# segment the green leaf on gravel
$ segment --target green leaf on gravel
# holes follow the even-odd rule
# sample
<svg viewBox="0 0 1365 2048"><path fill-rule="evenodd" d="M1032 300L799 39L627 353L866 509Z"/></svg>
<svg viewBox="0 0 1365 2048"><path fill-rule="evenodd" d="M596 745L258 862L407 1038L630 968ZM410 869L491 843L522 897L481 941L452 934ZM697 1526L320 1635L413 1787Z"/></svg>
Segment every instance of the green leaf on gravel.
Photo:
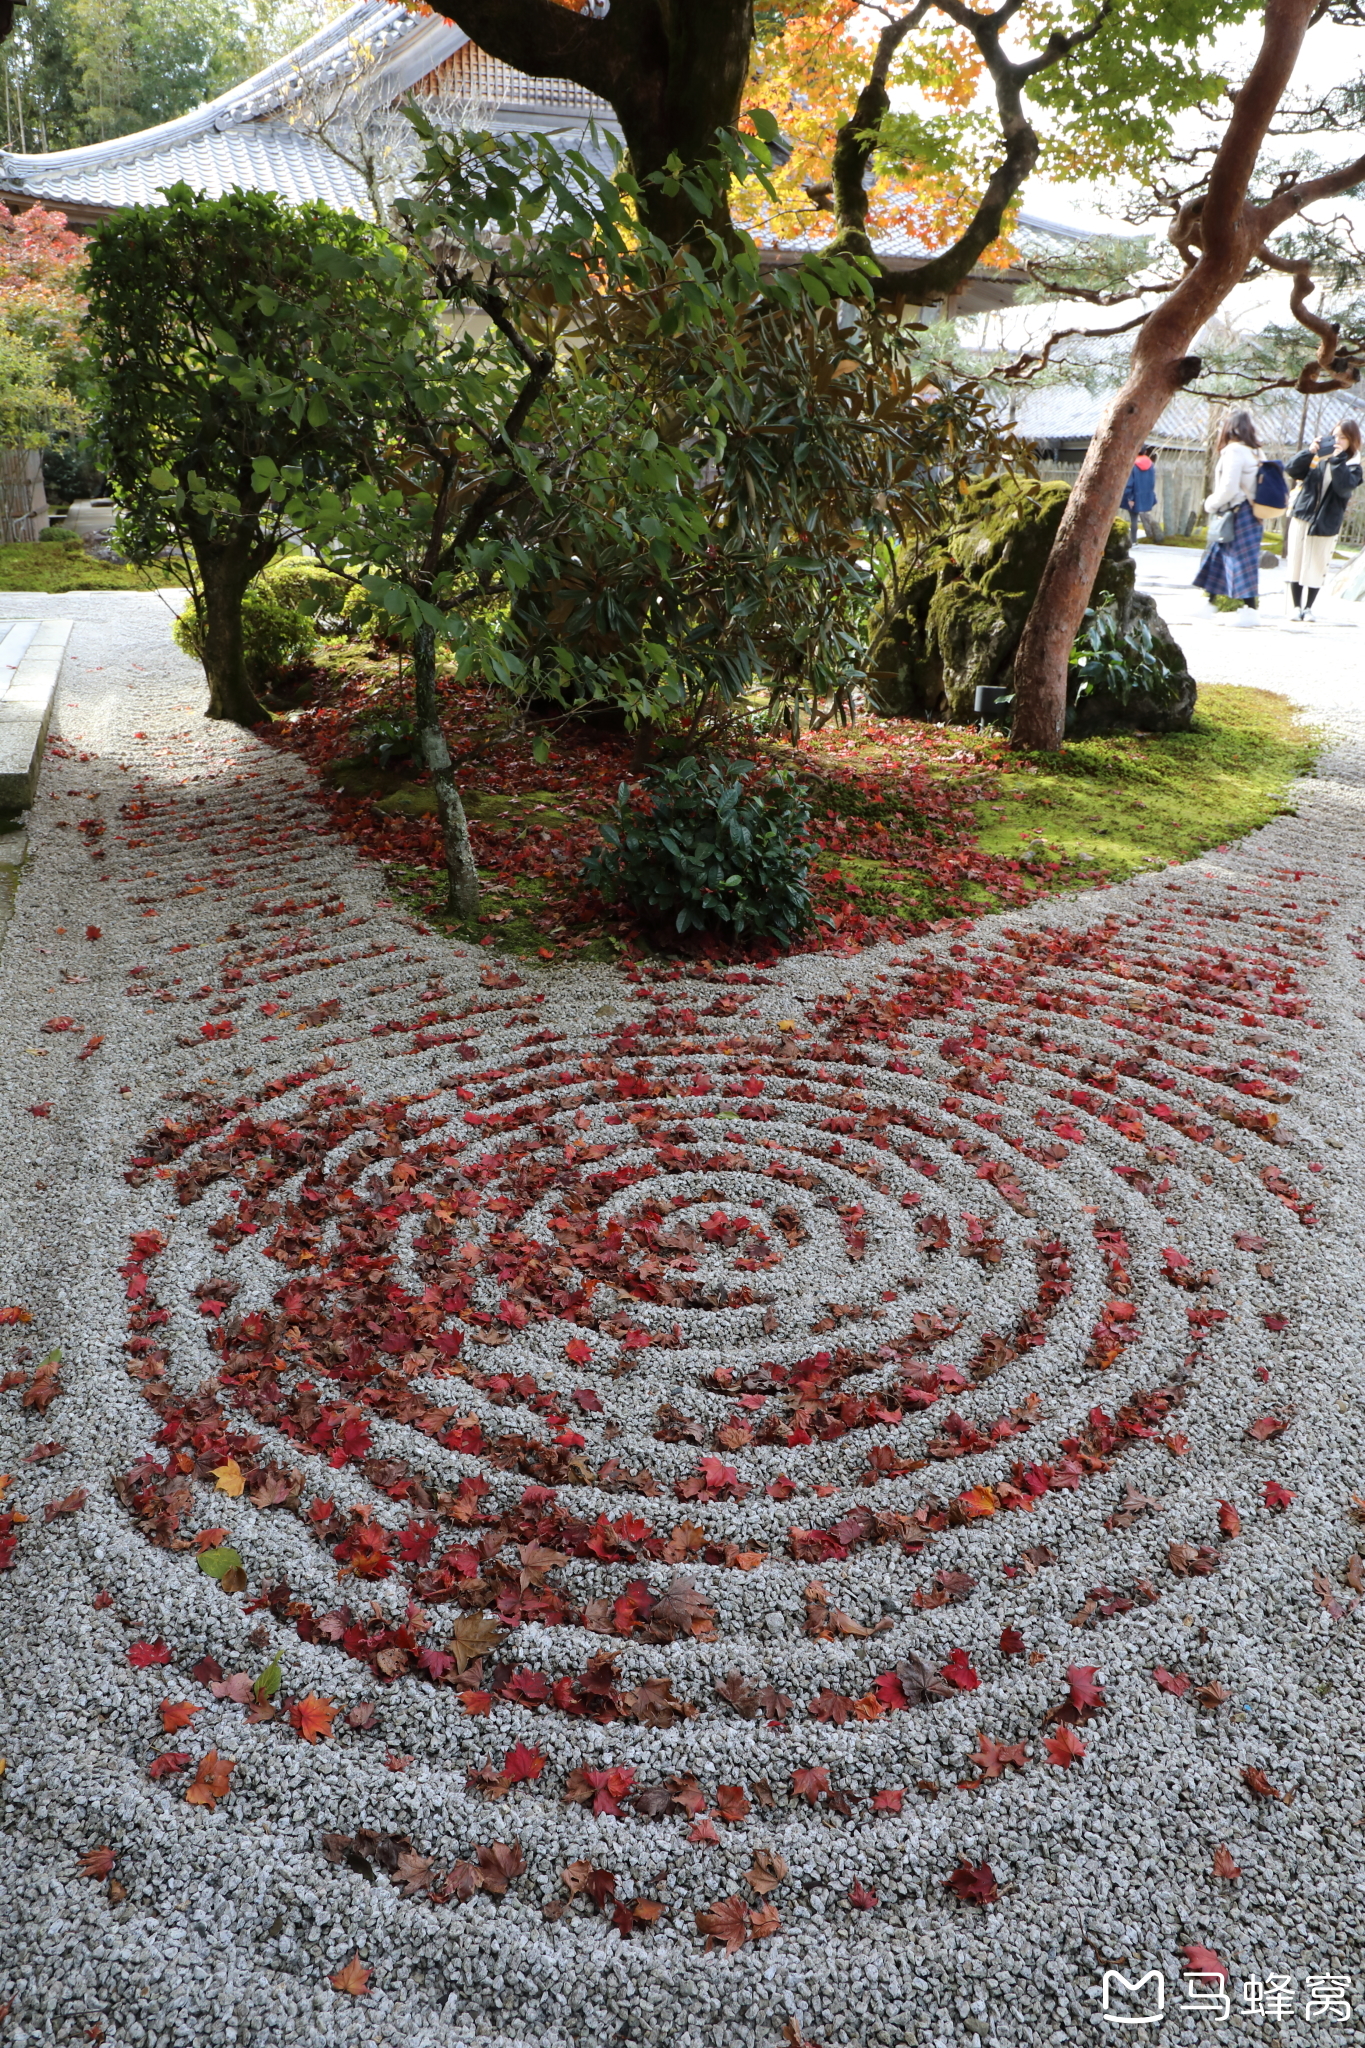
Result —
<svg viewBox="0 0 1365 2048"><path fill-rule="evenodd" d="M202 1570L211 1577L221 1582L227 1573L234 1570L243 1571L243 1560L235 1548L223 1546L206 1550L200 1554L198 1561Z"/></svg>

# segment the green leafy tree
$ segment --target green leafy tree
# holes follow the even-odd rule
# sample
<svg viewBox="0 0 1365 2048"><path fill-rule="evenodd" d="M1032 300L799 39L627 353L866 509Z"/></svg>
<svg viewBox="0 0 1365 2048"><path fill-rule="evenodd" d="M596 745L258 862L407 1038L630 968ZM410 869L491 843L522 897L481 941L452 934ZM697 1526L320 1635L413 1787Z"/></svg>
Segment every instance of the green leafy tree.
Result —
<svg viewBox="0 0 1365 2048"><path fill-rule="evenodd" d="M428 127L424 195L406 207L412 260L426 266L431 312L395 357L356 368L368 391L383 374L388 395L379 432L356 431L353 480L311 479L296 466L258 464L290 519L333 567L355 576L412 640L417 722L443 821L452 908L468 916L478 896L464 816L438 714L437 646L461 678L476 673L544 706L612 705L644 736L666 727L689 746L721 732L727 719L839 696L858 675L861 618L875 590L868 562L879 540L930 509L990 437L976 397L944 391L906 333L841 326L834 299L859 291L858 264L813 261L787 277L766 278L752 243L677 253L639 229L631 184L540 138L437 137ZM224 363L239 391L279 404L255 366Z"/></svg>
<svg viewBox="0 0 1365 2048"><path fill-rule="evenodd" d="M386 237L368 224L315 203L292 208L268 194L237 191L209 201L182 185L167 189L165 205L125 209L102 225L92 240L87 270L91 343L101 365L95 428L100 457L119 505L118 540L126 555L143 563L173 549L185 560L201 621L210 716L250 724L264 715L243 669L242 599L248 585L281 547L287 524L261 466L289 467L320 481L349 475L355 444L381 397L384 375L378 339L395 360L420 303L411 290L412 267ZM242 394L221 365L249 362L257 391L270 395L266 405ZM327 400L333 387L345 388L344 413Z"/></svg>

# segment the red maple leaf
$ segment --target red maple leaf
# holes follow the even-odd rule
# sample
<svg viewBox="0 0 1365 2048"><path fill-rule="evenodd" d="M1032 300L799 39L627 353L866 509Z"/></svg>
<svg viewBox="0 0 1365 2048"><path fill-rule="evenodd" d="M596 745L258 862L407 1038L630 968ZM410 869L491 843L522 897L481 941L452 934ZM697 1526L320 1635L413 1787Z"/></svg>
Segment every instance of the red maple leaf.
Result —
<svg viewBox="0 0 1365 2048"><path fill-rule="evenodd" d="M944 1887L952 1890L959 1899L965 1902L984 1906L995 1901L999 1896L997 1883L991 1867L985 1862L975 1865L965 1858L948 1877L941 1880Z"/></svg>
<svg viewBox="0 0 1365 2048"><path fill-rule="evenodd" d="M546 1756L534 1747L519 1743L507 1752L503 1762L502 1775L510 1783L530 1782L539 1777L545 1768Z"/></svg>
<svg viewBox="0 0 1365 2048"><path fill-rule="evenodd" d="M1053 1764L1062 1769L1067 1769L1086 1754L1085 1749L1072 1726L1063 1723L1054 1735L1045 1737L1043 1744Z"/></svg>
<svg viewBox="0 0 1365 2048"><path fill-rule="evenodd" d="M81 1873L86 1876L101 1880L110 1875L116 1862L116 1852L108 1846L82 1853L78 1859Z"/></svg>
<svg viewBox="0 0 1365 2048"><path fill-rule="evenodd" d="M1017 1655L1023 1653L1027 1646L1023 1634L1014 1626L1007 1626L1002 1630L999 1641L1000 1652L1005 1655Z"/></svg>
<svg viewBox="0 0 1365 2048"><path fill-rule="evenodd" d="M904 1793L902 1788L882 1788L874 1793L870 1803L873 1811L884 1811L892 1813L900 1813L903 1807Z"/></svg>
<svg viewBox="0 0 1365 2048"><path fill-rule="evenodd" d="M813 1807L820 1796L828 1794L830 1783L828 1769L823 1767L793 1769L790 1779L793 1796L804 1798Z"/></svg>
<svg viewBox="0 0 1365 2048"><path fill-rule="evenodd" d="M1241 1532L1241 1522L1239 1513L1235 1505L1225 1499L1219 1502L1218 1518L1219 1528L1224 1535L1230 1538L1238 1536Z"/></svg>
<svg viewBox="0 0 1365 2048"><path fill-rule="evenodd" d="M1159 1688L1177 1697L1182 1697L1189 1691L1192 1681L1188 1676L1182 1673L1173 1673L1164 1667L1159 1666L1154 1668L1152 1676Z"/></svg>
<svg viewBox="0 0 1365 2048"><path fill-rule="evenodd" d="M154 1780L181 1772L188 1768L191 1758L189 1752L170 1752L161 1754L153 1758L149 1766L149 1776Z"/></svg>
<svg viewBox="0 0 1365 2048"><path fill-rule="evenodd" d="M575 1365L587 1364L592 1358L592 1348L585 1340L576 1337L569 1340L564 1347L564 1356Z"/></svg>
<svg viewBox="0 0 1365 2048"><path fill-rule="evenodd" d="M1269 1509L1283 1511L1289 1508L1297 1496L1282 1486L1279 1482L1272 1479L1265 1482L1264 1493L1264 1504Z"/></svg>
<svg viewBox="0 0 1365 2048"><path fill-rule="evenodd" d="M171 1651L162 1639L151 1642L139 1640L130 1645L127 1655L130 1666L139 1669L171 1662Z"/></svg>
<svg viewBox="0 0 1365 2048"><path fill-rule="evenodd" d="M941 1676L958 1689L968 1692L980 1686L980 1677L971 1664L965 1649L956 1646L941 1670Z"/></svg>
<svg viewBox="0 0 1365 2048"><path fill-rule="evenodd" d="M852 1906L859 1910L870 1910L879 1904L878 1895L859 1880L855 1880L847 1895Z"/></svg>
<svg viewBox="0 0 1365 2048"><path fill-rule="evenodd" d="M1202 1944L1190 1943L1181 1947L1180 1953L1186 1958L1186 1974L1201 1976L1218 1976L1226 1983L1231 1974L1227 1966L1214 1951Z"/></svg>

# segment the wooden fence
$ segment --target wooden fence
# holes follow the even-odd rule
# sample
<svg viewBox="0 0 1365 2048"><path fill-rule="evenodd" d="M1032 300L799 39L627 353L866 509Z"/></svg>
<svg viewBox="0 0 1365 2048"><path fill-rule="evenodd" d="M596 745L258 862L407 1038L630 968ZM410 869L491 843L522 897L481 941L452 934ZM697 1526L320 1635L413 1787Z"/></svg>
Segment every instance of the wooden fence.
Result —
<svg viewBox="0 0 1365 2048"><path fill-rule="evenodd" d="M44 484L41 449L0 449L0 544L35 541L50 522Z"/></svg>

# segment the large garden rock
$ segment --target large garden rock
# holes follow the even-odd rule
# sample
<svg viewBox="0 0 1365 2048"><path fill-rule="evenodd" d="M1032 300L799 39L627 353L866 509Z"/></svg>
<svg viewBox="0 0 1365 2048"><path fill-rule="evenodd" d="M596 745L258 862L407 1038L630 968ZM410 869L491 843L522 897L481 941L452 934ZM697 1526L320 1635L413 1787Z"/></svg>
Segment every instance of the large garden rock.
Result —
<svg viewBox="0 0 1365 2048"><path fill-rule="evenodd" d="M868 666L871 702L880 714L971 724L975 719L975 692L981 684L1011 689L1014 656L1068 497L1069 486L992 476L968 487L958 518L929 545L909 546L898 557L896 573L872 628ZM1189 728L1196 691L1180 648L1149 596L1136 592L1128 522L1115 521L1096 581L1092 603L1113 599L1123 625L1145 620L1158 654L1178 679L1174 701L1159 703L1142 692L1121 703L1091 694L1073 711L1068 730L1075 736L1120 728L1169 732Z"/></svg>

